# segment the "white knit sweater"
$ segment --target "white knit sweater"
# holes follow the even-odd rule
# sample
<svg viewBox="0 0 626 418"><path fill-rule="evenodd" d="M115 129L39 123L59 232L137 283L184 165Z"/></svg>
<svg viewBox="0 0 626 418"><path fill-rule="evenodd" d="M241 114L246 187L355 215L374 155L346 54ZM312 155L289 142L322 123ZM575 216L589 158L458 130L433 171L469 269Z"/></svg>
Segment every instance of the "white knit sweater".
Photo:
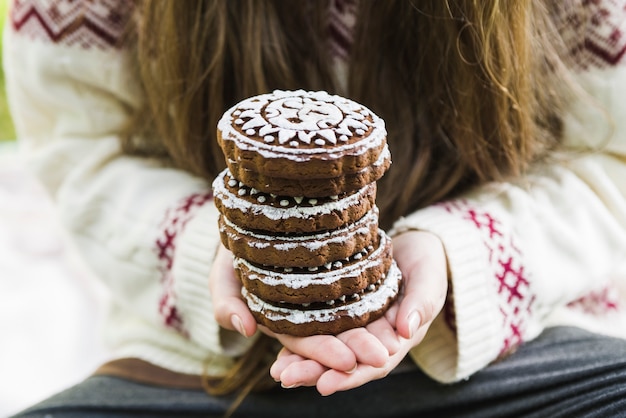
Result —
<svg viewBox="0 0 626 418"><path fill-rule="evenodd" d="M105 337L116 357L137 357L178 372L200 374L205 363L210 373L222 373L252 341L219 328L213 317L207 279L219 237L209 183L184 172L168 168L150 159L122 155L117 137L130 111L142 101L120 37L130 2L119 0L100 0L92 2L14 0L5 34L4 58L10 104L24 157L58 204L58 213L80 253L113 295ZM626 90L626 0L588 1L591 20L570 37L577 62L576 78L595 100L574 102L565 121L566 142L574 147L602 144L600 151L568 158L560 165L537 167L533 174L515 183L493 183L475 189L456 200L443 202L398 220L392 233L415 228L432 231L442 239L449 261L452 287L444 312L435 320L423 343L411 351L412 358L432 377L446 383L466 378L522 343L534 338L547 326L567 324L626 337L626 102L622 99ZM331 24L342 25L339 17Z"/></svg>

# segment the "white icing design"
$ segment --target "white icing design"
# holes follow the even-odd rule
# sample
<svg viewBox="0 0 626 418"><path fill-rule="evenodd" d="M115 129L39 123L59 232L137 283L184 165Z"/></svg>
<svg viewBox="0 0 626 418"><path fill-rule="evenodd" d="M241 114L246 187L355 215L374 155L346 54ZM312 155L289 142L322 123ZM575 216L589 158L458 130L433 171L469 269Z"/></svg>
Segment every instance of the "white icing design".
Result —
<svg viewBox="0 0 626 418"><path fill-rule="evenodd" d="M318 205L319 199L307 199L307 203L312 206L298 206L304 201L304 197L282 197L278 207L266 204L268 195L260 194L255 198L259 205L253 201L242 198L246 193L240 194L240 190L252 190L233 179L232 174L225 168L213 182L213 192L215 196L221 199L223 205L230 209L236 209L242 212L265 217L274 221L292 218L307 219L339 211L343 211L352 206L359 205L367 196L374 184L367 185L353 193ZM239 187L235 195L225 185L225 177L229 178L227 185L233 188ZM284 206L281 202L287 199L291 200ZM270 195L274 200L277 195ZM256 193L249 191L251 195Z"/></svg>
<svg viewBox="0 0 626 418"><path fill-rule="evenodd" d="M295 161L306 161L311 154L329 153L327 146L333 145L329 158L339 158L342 154L360 155L370 149L379 147L386 139L385 122L364 106L348 99L321 91L309 92L301 90L293 91L283 91L277 90L272 93L252 97L237 104L227 111L217 124L224 140L233 140L240 149L245 150L253 149L266 158L286 157ZM236 125L247 134L245 136L232 126Z"/></svg>
<svg viewBox="0 0 626 418"><path fill-rule="evenodd" d="M358 278L365 271L382 263L383 260L382 253L385 249L390 239L382 230L379 230L380 244L368 257L344 266L342 263L335 265L336 269L327 271L315 271L315 274L310 274L306 272L296 273L292 273L285 268L282 272L263 269L256 266L244 259L236 257L234 261L234 267L244 266L250 273L246 276L251 280L258 280L269 286L275 286L281 284L293 289L301 289L313 285L328 285L334 283L343 278Z"/></svg>
<svg viewBox="0 0 626 418"><path fill-rule="evenodd" d="M391 154L387 145L386 144L383 150L380 154L376 161L374 162L373 166L383 166L386 161L391 159Z"/></svg>
<svg viewBox="0 0 626 418"><path fill-rule="evenodd" d="M375 292L365 293L361 296L357 294L351 296L356 301L336 307L312 310L301 310L283 307L274 305L262 300L255 295L249 293L243 286L242 295L246 300L249 307L252 311L261 313L271 320L284 320L296 324L301 324L313 322L330 322L341 316L359 317L369 312L376 311L383 308L387 303L389 299L395 297L399 290L401 282L401 274L395 262L393 262L385 279Z"/></svg>
<svg viewBox="0 0 626 418"><path fill-rule="evenodd" d="M369 212L357 221L343 228L308 235L296 236L282 236L268 235L251 231L240 227L232 222L226 217L222 216L223 224L231 230L226 229L222 230L228 234L229 239L240 239L240 236L246 236L248 245L255 248L265 248L271 245L275 250L282 251L289 251L298 247L303 247L312 252L333 243L343 243L347 240L351 239L356 234L368 236L372 225L378 225L378 209L375 205Z"/></svg>

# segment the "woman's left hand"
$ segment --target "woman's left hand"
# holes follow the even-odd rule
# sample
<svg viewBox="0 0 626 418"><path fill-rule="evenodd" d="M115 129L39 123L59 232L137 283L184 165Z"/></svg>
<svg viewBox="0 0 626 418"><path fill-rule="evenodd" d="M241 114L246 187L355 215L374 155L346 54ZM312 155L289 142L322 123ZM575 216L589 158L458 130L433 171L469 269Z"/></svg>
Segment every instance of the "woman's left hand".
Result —
<svg viewBox="0 0 626 418"><path fill-rule="evenodd" d="M262 328L267 333L278 339L284 346L270 370L272 377L287 388L302 386L316 386L321 395L329 395L338 391L347 390L384 377L396 367L411 349L421 342L432 322L442 309L447 294L447 263L442 243L437 237L427 232L410 231L393 238L394 256L403 275L404 286L398 301L379 319L363 327L346 331L336 336L322 335L301 338L285 335L276 335ZM330 365L339 361L333 354L323 348L336 343L340 341L352 350L354 367L338 370ZM344 360L349 361L350 357L346 356Z"/></svg>

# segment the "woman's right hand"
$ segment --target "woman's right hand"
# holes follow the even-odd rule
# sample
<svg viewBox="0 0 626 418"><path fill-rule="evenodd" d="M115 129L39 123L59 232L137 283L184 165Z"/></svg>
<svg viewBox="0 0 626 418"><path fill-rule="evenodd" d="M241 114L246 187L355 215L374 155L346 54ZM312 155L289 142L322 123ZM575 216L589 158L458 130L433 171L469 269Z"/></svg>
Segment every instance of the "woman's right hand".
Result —
<svg viewBox="0 0 626 418"><path fill-rule="evenodd" d="M219 325L224 328L235 331L246 337L252 336L257 330L257 324L241 295L242 284L236 276L233 266L233 254L221 244L220 244L209 275L209 287L215 318Z"/></svg>

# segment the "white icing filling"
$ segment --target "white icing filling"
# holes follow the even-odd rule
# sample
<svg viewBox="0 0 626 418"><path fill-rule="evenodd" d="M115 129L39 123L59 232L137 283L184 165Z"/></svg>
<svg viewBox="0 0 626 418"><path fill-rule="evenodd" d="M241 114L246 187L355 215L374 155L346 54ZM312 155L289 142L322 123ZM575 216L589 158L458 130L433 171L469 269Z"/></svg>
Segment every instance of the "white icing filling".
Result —
<svg viewBox="0 0 626 418"><path fill-rule="evenodd" d="M249 307L252 311L261 313L272 321L285 320L295 324L303 324L313 322L330 322L341 316L347 315L351 317L357 317L383 308L389 299L395 296L398 292L401 281L401 274L397 266L394 261L391 266L384 281L375 292L365 293L359 300L338 307L312 310L301 310L277 306L262 300L242 287L242 295L246 300Z"/></svg>
<svg viewBox="0 0 626 418"><path fill-rule="evenodd" d="M307 287L311 285L326 285L334 283L342 278L359 277L363 271L381 264L383 260L381 254L385 249L390 238L381 230L379 230L380 242L379 246L365 258L360 257L358 262L343 266L339 261L339 268L334 270L318 272L314 274L302 273L278 272L260 268L241 258L235 258L234 263L235 268L243 265L251 272L246 276L252 280L259 280L263 283L270 286L275 286L281 284L293 289L299 289Z"/></svg>
<svg viewBox="0 0 626 418"><path fill-rule="evenodd" d="M260 204L244 199L239 196L245 196L248 192L240 192L246 188L239 189L236 194L231 192L225 185L225 176L228 175L232 179L227 183L231 187L236 187L238 183L226 169L220 173L213 183L213 191L216 196L219 196L224 206L230 209L237 209L245 213L250 213L263 216L274 221L292 218L301 219L306 219L328 214L338 211L343 211L352 206L359 205L361 201L365 198L369 189L373 185L367 185L356 192L339 199L333 195L333 200L317 206L318 199L308 199L308 203L314 206L297 206L303 201L303 197L288 198L286 197L279 202L282 207L276 207L265 204L266 200L265 196L259 195L256 199ZM295 206L287 207L290 203L287 199L293 199ZM253 191L258 192L252 188L249 194L254 195Z"/></svg>
<svg viewBox="0 0 626 418"><path fill-rule="evenodd" d="M254 150L266 158L284 157L296 161L306 161L311 154L328 154L328 158L338 158L341 154L360 155L370 149L379 147L386 139L387 132L383 121L367 108L351 100L324 92L288 91L277 90L272 93L252 97L237 104L226 112L217 124L224 140L233 140L241 150ZM233 122L246 132L245 136L233 128ZM262 142L248 137L255 135L264 138ZM349 143L349 138L359 136L359 140ZM325 146L333 145L331 154ZM372 117L372 123L366 117ZM249 118L244 123L243 118Z"/></svg>
<svg viewBox="0 0 626 418"><path fill-rule="evenodd" d="M380 166L384 165L385 161L391 159L391 154L387 145L385 145L384 149L373 164L373 166Z"/></svg>
<svg viewBox="0 0 626 418"><path fill-rule="evenodd" d="M310 251L314 251L324 246L334 243L342 243L351 238L353 234L368 235L372 225L378 225L378 209L375 205L371 210L366 213L361 219L343 228L312 234L291 236L289 235L268 235L247 230L238 226L230 221L227 217L221 216L225 225L235 231L235 233L227 231L229 239L239 239L239 236L246 236L248 239L247 244L252 247L259 248L265 248L271 245L277 250L288 251L298 247L305 247Z"/></svg>

